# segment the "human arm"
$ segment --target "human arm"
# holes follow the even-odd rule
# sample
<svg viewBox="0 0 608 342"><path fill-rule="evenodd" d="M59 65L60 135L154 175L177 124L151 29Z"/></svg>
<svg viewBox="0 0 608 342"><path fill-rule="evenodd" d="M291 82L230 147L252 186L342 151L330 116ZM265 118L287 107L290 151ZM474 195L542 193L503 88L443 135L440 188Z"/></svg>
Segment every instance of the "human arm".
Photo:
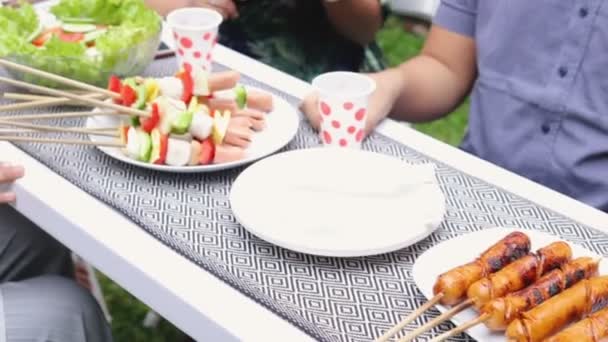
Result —
<svg viewBox="0 0 608 342"><path fill-rule="evenodd" d="M0 164L0 204L9 203L15 201L16 194L11 191L6 191L2 189L9 185L24 175L24 171L22 167L18 166L13 166L9 164Z"/></svg>
<svg viewBox="0 0 608 342"><path fill-rule="evenodd" d="M155 10L163 16L176 9L187 7L200 7L213 9L217 11L226 19L232 19L238 17L238 12L233 0L174 0L170 1L162 0L145 0L146 4Z"/></svg>
<svg viewBox="0 0 608 342"><path fill-rule="evenodd" d="M345 37L352 41L364 46L372 42L375 38L376 34L383 24L382 6L378 0L347 0L331 1L321 0L325 8L328 18L337 31Z"/></svg>

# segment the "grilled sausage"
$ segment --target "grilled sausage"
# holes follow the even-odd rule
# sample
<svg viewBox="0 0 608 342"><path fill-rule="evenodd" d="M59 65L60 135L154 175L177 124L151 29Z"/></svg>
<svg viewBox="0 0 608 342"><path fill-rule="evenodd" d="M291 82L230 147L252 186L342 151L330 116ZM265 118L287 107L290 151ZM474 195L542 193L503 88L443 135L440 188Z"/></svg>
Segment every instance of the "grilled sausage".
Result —
<svg viewBox="0 0 608 342"><path fill-rule="evenodd" d="M593 314L587 318L565 329L559 333L545 340L545 342L569 342L573 341L580 342L600 342L608 340L608 308L607 308Z"/></svg>
<svg viewBox="0 0 608 342"><path fill-rule="evenodd" d="M253 89L248 89L247 94L247 108L258 110L264 112L269 112L273 111L274 107L273 98L271 94L266 92L260 91Z"/></svg>
<svg viewBox="0 0 608 342"><path fill-rule="evenodd" d="M523 257L513 262L497 272L479 280L471 285L467 292L467 296L473 303L475 308L479 311L482 307L493 299L499 298L511 293L522 289L534 283L544 274L561 266L572 259L572 250L568 244L560 241L551 244L538 250L535 254L531 254Z"/></svg>
<svg viewBox="0 0 608 342"><path fill-rule="evenodd" d="M240 79L240 75L238 72L231 70L227 71L223 71L210 74L208 82L209 89L211 93L218 91L234 88L237 84Z"/></svg>
<svg viewBox="0 0 608 342"><path fill-rule="evenodd" d="M602 276L583 280L577 284L554 297L549 299L538 306L522 314L521 317L511 322L507 328L506 333L508 341L527 342L532 342L539 341L555 333L570 323L577 321L592 313L602 309L608 305L608 276Z"/></svg>
<svg viewBox="0 0 608 342"><path fill-rule="evenodd" d="M504 297L495 299L486 304L481 310L481 314L489 316L484 325L490 329L497 331L504 331L509 323L518 318L524 312L529 310L577 283L582 280L590 278L598 275L599 260L595 260L589 257L580 257L564 265L559 269L555 269L542 277L535 283L522 290L510 294Z"/></svg>
<svg viewBox="0 0 608 342"><path fill-rule="evenodd" d="M516 260L529 253L530 249L530 241L528 236L520 232L513 232L508 235L485 251L475 260L467 264L459 266L440 275L434 285L433 290L435 295L443 294L440 302L444 305L452 305L457 304L465 298L467 291L471 284L484 277L501 269L508 264Z"/></svg>

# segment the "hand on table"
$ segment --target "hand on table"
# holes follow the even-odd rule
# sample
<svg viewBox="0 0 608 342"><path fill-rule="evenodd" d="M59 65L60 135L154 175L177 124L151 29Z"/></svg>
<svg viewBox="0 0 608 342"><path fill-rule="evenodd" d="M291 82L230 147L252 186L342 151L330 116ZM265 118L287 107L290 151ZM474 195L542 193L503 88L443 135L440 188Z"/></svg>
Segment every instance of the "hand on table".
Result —
<svg viewBox="0 0 608 342"><path fill-rule="evenodd" d="M15 193L11 191L5 191L4 189L12 183L13 183L24 175L24 171L23 167L19 166L14 166L10 164L0 164L0 204L9 203L15 201L16 197Z"/></svg>
<svg viewBox="0 0 608 342"><path fill-rule="evenodd" d="M376 83L376 89L370 98L368 108L368 113L365 132L367 137L384 118L388 116L401 90L399 82L395 82L395 77L401 77L394 69L367 75L373 79ZM300 110L306 115L310 123L315 130L319 130L321 118L318 107L318 93L312 92L304 99L300 106Z"/></svg>
<svg viewBox="0 0 608 342"><path fill-rule="evenodd" d="M199 7L208 8L214 10L218 12L222 15L224 19L235 19L239 16L237 8L233 0L195 0L195 4Z"/></svg>

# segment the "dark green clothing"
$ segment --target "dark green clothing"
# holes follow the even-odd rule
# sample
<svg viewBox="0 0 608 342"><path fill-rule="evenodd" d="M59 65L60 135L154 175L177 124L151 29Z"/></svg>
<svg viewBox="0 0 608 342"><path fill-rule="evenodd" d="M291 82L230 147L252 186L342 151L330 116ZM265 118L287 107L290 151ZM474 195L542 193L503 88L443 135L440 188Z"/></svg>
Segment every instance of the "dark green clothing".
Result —
<svg viewBox="0 0 608 342"><path fill-rule="evenodd" d="M330 23L320 0L236 0L240 15L238 19L224 22L220 28L220 43L301 79L309 81L315 76L324 72L337 70L360 71L378 71L385 67L380 50L375 44L364 48L339 35Z"/></svg>

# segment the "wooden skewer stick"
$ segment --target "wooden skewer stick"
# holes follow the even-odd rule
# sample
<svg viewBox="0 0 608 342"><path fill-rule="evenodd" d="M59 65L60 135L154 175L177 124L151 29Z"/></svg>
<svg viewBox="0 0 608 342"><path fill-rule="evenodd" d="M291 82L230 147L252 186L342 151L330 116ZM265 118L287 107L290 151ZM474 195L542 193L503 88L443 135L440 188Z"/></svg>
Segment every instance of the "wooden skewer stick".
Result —
<svg viewBox="0 0 608 342"><path fill-rule="evenodd" d="M62 91L31 84L24 82L4 77L0 77L0 81L11 85L46 93L55 96L68 98L80 102L103 108L113 109L119 112L141 117L150 117L149 113L129 107L118 105L112 102L106 102L82 96L72 94L72 93Z"/></svg>
<svg viewBox="0 0 608 342"><path fill-rule="evenodd" d="M85 128L61 127L41 125L37 125L33 124L16 122L6 121L0 120L0 126L11 126L21 128L27 128L40 131L57 132L76 133L96 135L100 136L115 137L119 136L117 132L112 133L110 132L106 132L94 131Z"/></svg>
<svg viewBox="0 0 608 342"><path fill-rule="evenodd" d="M121 148L126 146L119 142L98 142L86 140L59 139L37 138L33 137L11 136L6 136L0 135L0 141L17 142L52 143L58 144L79 145L99 146L106 147L116 147Z"/></svg>
<svg viewBox="0 0 608 342"><path fill-rule="evenodd" d="M398 333L406 326L413 321L423 313L436 304L443 298L443 293L439 293L422 305L416 310L406 317L395 326L388 331L386 333L376 340L376 342L384 342L389 340L393 336Z"/></svg>
<svg viewBox="0 0 608 342"><path fill-rule="evenodd" d="M45 107L51 106L62 105L83 105L72 100L67 98L59 97L61 98L57 98L42 100L37 100L28 102L18 103L9 104L9 105L0 106L0 112L5 111L21 110L26 109ZM83 96L86 98L103 98L103 96L98 94L90 95Z"/></svg>
<svg viewBox="0 0 608 342"><path fill-rule="evenodd" d="M484 322L490 318L490 315L486 314L482 314L482 315L475 319L463 324L432 339L431 342L438 342L443 341L448 338L452 337L461 333L472 327Z"/></svg>
<svg viewBox="0 0 608 342"><path fill-rule="evenodd" d="M0 120L9 121L24 121L28 120L51 119L69 118L80 117L103 116L108 115L122 115L113 111L100 111L96 112L92 111L88 111L86 112L76 112L54 113L35 114L27 115L18 115L4 116L0 115Z"/></svg>
<svg viewBox="0 0 608 342"><path fill-rule="evenodd" d="M50 96L45 95L35 94L21 93L5 92L3 95L4 98L13 100L28 101L49 100L53 100L58 98ZM79 91L81 92L67 91L73 94L83 96L89 96L93 98L104 99L108 97L102 94ZM66 98L65 101L73 101Z"/></svg>
<svg viewBox="0 0 608 342"><path fill-rule="evenodd" d="M468 299L463 302L453 307L449 310L440 315L432 320L421 326L409 333L400 339L399 342L407 342L411 341L421 334L429 330L447 320L451 318L465 309L471 306L473 302L471 299Z"/></svg>
<svg viewBox="0 0 608 342"><path fill-rule="evenodd" d="M24 65L11 62L4 59L0 59L0 65L4 66L11 69L27 73L34 75L65 84L66 85L104 95L114 98L120 98L120 94L82 82L77 81L61 76L30 67Z"/></svg>

